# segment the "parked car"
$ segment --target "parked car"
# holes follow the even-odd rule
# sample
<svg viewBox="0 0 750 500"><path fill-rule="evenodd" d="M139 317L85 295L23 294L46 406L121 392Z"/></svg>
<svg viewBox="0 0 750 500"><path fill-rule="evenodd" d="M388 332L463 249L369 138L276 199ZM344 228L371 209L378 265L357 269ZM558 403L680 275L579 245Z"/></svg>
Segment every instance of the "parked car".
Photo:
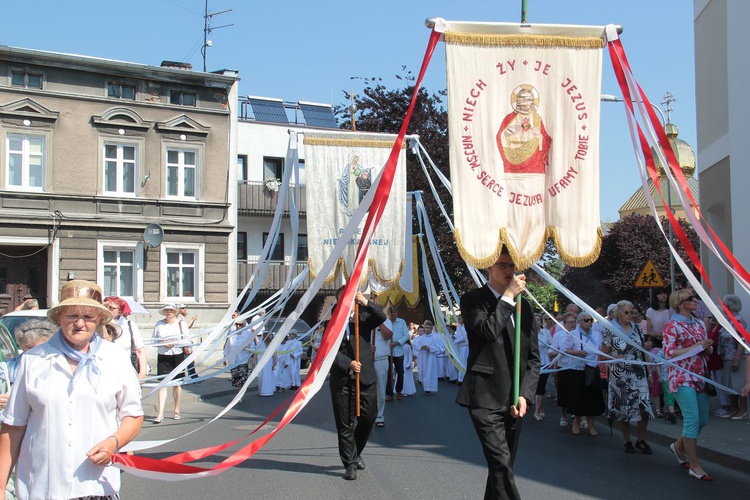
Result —
<svg viewBox="0 0 750 500"><path fill-rule="evenodd" d="M15 329L29 320L47 319L47 309L41 309L35 310L25 310L10 312L4 315L0 320L0 349L3 359L9 359L14 357L20 352L15 341Z"/></svg>
<svg viewBox="0 0 750 500"><path fill-rule="evenodd" d="M309 348L310 340L315 331L311 331L310 325L302 319L297 319L292 329L297 332L297 338L303 345L303 353L300 367L305 368L309 365L310 359L309 355L311 351ZM266 329L270 331L275 335L280 329L288 317L283 317L273 318L266 324Z"/></svg>

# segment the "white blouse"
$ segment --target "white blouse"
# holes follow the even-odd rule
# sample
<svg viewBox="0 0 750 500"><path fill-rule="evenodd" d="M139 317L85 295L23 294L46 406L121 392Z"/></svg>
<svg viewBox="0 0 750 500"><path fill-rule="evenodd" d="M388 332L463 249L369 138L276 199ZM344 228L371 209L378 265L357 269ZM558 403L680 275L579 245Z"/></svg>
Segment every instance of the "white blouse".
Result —
<svg viewBox="0 0 750 500"><path fill-rule="evenodd" d="M155 325L152 337L152 341L159 344L175 344L171 348L164 345L158 345L158 355L176 355L181 354L184 343L182 339L187 338L189 334L189 330L187 326L184 322L179 320L170 324L166 323L160 319Z"/></svg>
<svg viewBox="0 0 750 500"><path fill-rule="evenodd" d="M92 447L114 433L123 417L137 417L143 415L139 382L132 368L128 354L112 343L103 342L96 355L101 377L96 391L86 377L80 377L69 395L69 383L73 376L66 358L60 351L45 342L24 354L19 365L19 371L6 408L0 417L3 424L14 426L26 426L18 460L16 490L18 498L67 498L114 495L120 488L120 471L116 468L93 464L85 455Z"/></svg>

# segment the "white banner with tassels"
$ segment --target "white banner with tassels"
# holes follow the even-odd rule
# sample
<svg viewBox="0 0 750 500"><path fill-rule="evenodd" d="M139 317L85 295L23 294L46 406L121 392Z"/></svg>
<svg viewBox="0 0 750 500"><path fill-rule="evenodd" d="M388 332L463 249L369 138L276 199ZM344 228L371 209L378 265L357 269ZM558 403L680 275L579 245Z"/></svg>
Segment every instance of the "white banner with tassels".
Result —
<svg viewBox="0 0 750 500"><path fill-rule="evenodd" d="M503 244L507 245L517 265L526 269L542 255L547 238L553 238L563 261L574 266L584 266L595 262L600 249L599 190L599 121L603 27L463 23L447 22L445 36L447 63L451 178L454 200L455 236L462 258L477 268L486 268L497 260Z"/></svg>
<svg viewBox="0 0 750 500"><path fill-rule="evenodd" d="M349 219L371 187L371 182L383 169L395 141L396 135L337 132L306 132L304 139L307 200L308 254L311 274L315 277L325 263ZM368 257L369 279L385 287L398 282L404 269L404 229L406 222L406 188L405 151L402 147L393 184L383 216L371 240ZM361 230L350 242L334 271L325 279L332 282L341 272L345 278L349 276L360 239Z"/></svg>

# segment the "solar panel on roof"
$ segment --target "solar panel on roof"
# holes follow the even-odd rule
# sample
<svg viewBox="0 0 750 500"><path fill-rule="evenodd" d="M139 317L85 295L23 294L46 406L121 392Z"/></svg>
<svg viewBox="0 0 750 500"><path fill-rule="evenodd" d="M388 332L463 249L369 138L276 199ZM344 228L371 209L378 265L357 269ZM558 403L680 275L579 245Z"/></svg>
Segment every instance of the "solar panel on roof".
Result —
<svg viewBox="0 0 750 500"><path fill-rule="evenodd" d="M288 124L289 122L282 102L280 101L269 100L253 98L248 98L255 120L264 122Z"/></svg>
<svg viewBox="0 0 750 500"><path fill-rule="evenodd" d="M306 125L316 127L339 129L338 124L336 119L333 114L332 106L316 105L299 103Z"/></svg>

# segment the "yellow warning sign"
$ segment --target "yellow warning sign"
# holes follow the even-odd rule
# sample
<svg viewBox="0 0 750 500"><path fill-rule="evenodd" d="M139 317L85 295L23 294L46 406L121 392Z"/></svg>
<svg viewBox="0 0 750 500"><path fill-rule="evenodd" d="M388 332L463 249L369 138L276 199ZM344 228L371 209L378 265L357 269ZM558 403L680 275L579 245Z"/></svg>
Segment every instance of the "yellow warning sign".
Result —
<svg viewBox="0 0 750 500"><path fill-rule="evenodd" d="M635 281L635 287L642 288L663 287L665 286L664 282L655 267L652 261L649 259Z"/></svg>

